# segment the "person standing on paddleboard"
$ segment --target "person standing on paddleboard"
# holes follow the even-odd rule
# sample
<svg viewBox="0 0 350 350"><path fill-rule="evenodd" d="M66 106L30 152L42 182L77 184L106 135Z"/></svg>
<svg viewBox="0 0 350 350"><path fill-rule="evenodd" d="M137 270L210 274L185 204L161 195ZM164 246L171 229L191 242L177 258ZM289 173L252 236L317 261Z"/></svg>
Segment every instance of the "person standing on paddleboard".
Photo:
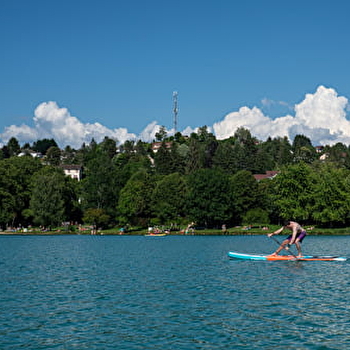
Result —
<svg viewBox="0 0 350 350"><path fill-rule="evenodd" d="M306 230L300 226L301 225L296 222L292 221L285 221L283 226L275 232L271 233L268 234L268 237L279 234L285 229L288 229L292 231L292 234L291 234L284 240L280 246L272 255L275 256L279 254L281 250L286 249L287 249L286 246L289 245L295 244L296 247L298 251L298 256L296 257L302 257L301 247L301 243L305 237L306 235Z"/></svg>

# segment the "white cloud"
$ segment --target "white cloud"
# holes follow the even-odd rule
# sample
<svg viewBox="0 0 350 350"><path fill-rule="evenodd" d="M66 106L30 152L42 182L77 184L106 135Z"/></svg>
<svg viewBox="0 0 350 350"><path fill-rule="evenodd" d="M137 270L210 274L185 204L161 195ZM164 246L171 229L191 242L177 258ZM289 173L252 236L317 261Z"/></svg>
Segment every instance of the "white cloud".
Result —
<svg viewBox="0 0 350 350"><path fill-rule="evenodd" d="M251 110L249 107L241 107L238 112L234 112L230 113L225 117L223 121L214 124L213 127L215 135L219 139L225 139L229 137L234 135L235 131L240 127L243 127L250 130L252 134L257 135L257 133L262 136L265 132L265 128L266 124L270 124L271 120L267 117L263 115L262 111L258 108L254 106Z"/></svg>
<svg viewBox="0 0 350 350"><path fill-rule="evenodd" d="M24 143L28 142L29 143L33 141L33 140L37 140L39 137L37 130L26 125L22 124L21 126L12 125L8 127L6 127L4 133L0 134L0 137L2 141L6 142L12 137L16 137L20 142Z"/></svg>
<svg viewBox="0 0 350 350"><path fill-rule="evenodd" d="M154 121L152 122L146 126L146 128L140 133L139 138L140 139L146 142L152 142L155 138L155 134L159 131L160 127L157 123L158 122Z"/></svg>
<svg viewBox="0 0 350 350"><path fill-rule="evenodd" d="M181 134L185 136L189 136L193 133L197 133L199 128L198 127L193 129L194 128L192 128L189 126L188 126L180 133L183 133Z"/></svg>
<svg viewBox="0 0 350 350"><path fill-rule="evenodd" d="M296 134L302 134L310 138L314 145L324 144L333 144L337 142L350 143L350 122L346 118L346 111L348 104L348 100L344 97L337 95L335 89L319 86L314 94L307 94L302 102L294 106L295 116L288 115L274 119L265 116L259 108L255 107L251 108L247 107L240 108L238 112L233 112L226 115L222 121L214 124L213 128L218 139L224 139L232 136L238 127L244 127L250 130L252 134L262 140L264 140L269 137L287 136L292 141ZM265 105L270 105L271 101L266 99L261 102Z"/></svg>
<svg viewBox="0 0 350 350"><path fill-rule="evenodd" d="M220 121L208 127L208 131L213 131L218 139L224 139L234 135L237 128L242 127L249 129L253 135L261 140L265 140L269 137L287 136L292 142L296 134L302 134L310 138L314 145L329 145L339 142L350 144L350 123L346 116L349 106L348 99L338 95L334 89L319 86L314 94L306 94L303 101L294 106L294 115L287 115L272 119L257 107L250 108L245 106L236 111L229 113ZM80 148L83 143L89 143L93 137L99 143L107 136L123 143L127 140L135 140L140 139L147 142L152 142L160 128L156 121L150 122L138 136L130 132L125 128L111 129L99 123L83 123L77 118L71 115L67 108L59 107L56 102L43 102L35 109L33 118L34 126L23 125L19 126L12 125L5 128L4 132L0 136L0 145L6 143L12 137L16 137L20 143L31 143L39 139L48 138L54 138L61 148L69 145L74 148ZM198 128L188 127L182 131L182 135L189 135L193 132L197 132ZM262 105L267 106L282 102L275 102L264 98ZM167 130L168 135L173 135L174 129Z"/></svg>
<svg viewBox="0 0 350 350"><path fill-rule="evenodd" d="M157 124L157 121L153 121L147 125L143 131L139 134L138 139L140 139L143 141L147 142L151 142L156 139L155 134L160 131L161 126ZM180 133L185 136L190 136L191 133L196 132L198 131L198 127L194 129L188 126ZM168 136L174 135L174 128L170 129L165 129L165 132L166 130ZM208 128L208 131L211 131L211 128Z"/></svg>
<svg viewBox="0 0 350 350"><path fill-rule="evenodd" d="M69 111L65 108L60 108L57 103L52 101L42 103L35 109L33 121L35 126L32 128L26 125L18 127L13 125L6 128L4 133L0 135L3 142L7 142L11 137L15 137L21 142L31 142L45 138L52 138L62 147L69 145L75 148L80 148L84 142L89 144L93 137L97 143L102 141L105 136L115 139L122 143L129 139L135 139L136 135L127 132L126 128L110 129L98 123L91 124L87 123L85 124L75 117L70 115Z"/></svg>
<svg viewBox="0 0 350 350"><path fill-rule="evenodd" d="M328 89L323 86L319 86L315 94L307 94L302 102L294 107L295 108L297 124L305 126L306 129L309 129L309 133L315 138L317 137L317 129L328 130L329 134L329 137L338 139L339 140L350 140L350 122L346 118L346 108L348 101L345 97L338 96L334 89ZM325 142L332 141L327 139L321 141ZM326 135L322 135L323 138Z"/></svg>

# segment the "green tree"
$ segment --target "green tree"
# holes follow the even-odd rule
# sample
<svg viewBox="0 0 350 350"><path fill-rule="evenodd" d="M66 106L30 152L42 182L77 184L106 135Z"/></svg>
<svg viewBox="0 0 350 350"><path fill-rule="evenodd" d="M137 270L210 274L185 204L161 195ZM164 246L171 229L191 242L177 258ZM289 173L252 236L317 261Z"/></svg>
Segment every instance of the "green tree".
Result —
<svg viewBox="0 0 350 350"><path fill-rule="evenodd" d="M41 162L38 158L29 157L23 156L25 157L14 157L9 160L13 165L16 171L13 175L18 187L17 186L18 191L15 196L16 200L16 213L17 223L28 224L25 220L23 222L23 210L29 207L29 204L31 196L31 185L32 177L39 171L44 168Z"/></svg>
<svg viewBox="0 0 350 350"><path fill-rule="evenodd" d="M234 174L237 170L237 168L236 155L234 151L233 140L231 137L230 139L219 141L217 149L213 158L213 166L221 168L224 171L229 174Z"/></svg>
<svg viewBox="0 0 350 350"><path fill-rule="evenodd" d="M218 147L218 143L213 135L211 134L212 135L202 146L202 166L206 168L212 168L214 163L214 158Z"/></svg>
<svg viewBox="0 0 350 350"><path fill-rule="evenodd" d="M299 134L294 137L294 138L292 146L292 150L295 154L299 148L304 147L313 148L311 141L307 136L300 134Z"/></svg>
<svg viewBox="0 0 350 350"><path fill-rule="evenodd" d="M316 168L313 174L314 179L313 184L314 185L312 199L312 218L318 223L332 225L332 226L342 224L348 221L350 217L350 175L349 171L331 164L321 164L317 170Z"/></svg>
<svg viewBox="0 0 350 350"><path fill-rule="evenodd" d="M230 193L230 185L228 177L222 170L216 169L200 169L191 174L188 179L188 195L186 201L186 208L189 218L199 225L204 225L207 227L221 227L221 223L230 221L231 217L231 210L230 202L231 198Z"/></svg>
<svg viewBox="0 0 350 350"><path fill-rule="evenodd" d="M121 189L125 186L127 182L131 177L134 174L140 171L145 171L149 173L153 172L153 168L151 164L150 158L146 155L138 153L131 153L123 152L125 153L120 153L113 159L113 163L115 167L116 171L115 178L115 187L116 193L119 193Z"/></svg>
<svg viewBox="0 0 350 350"><path fill-rule="evenodd" d="M279 217L283 219L289 219L299 221L306 221L310 219L312 210L311 206L312 202L313 184L312 170L306 163L300 162L300 163L291 165L284 167L278 175L272 180L273 186L272 191L273 189L272 198Z"/></svg>
<svg viewBox="0 0 350 350"><path fill-rule="evenodd" d="M90 208L85 211L83 219L84 222L93 226L93 232L91 233L97 233L98 228L106 228L110 219L109 215L107 215L103 209L95 208Z"/></svg>
<svg viewBox="0 0 350 350"><path fill-rule="evenodd" d="M214 158L215 153L218 146L218 142L213 134L209 132L207 126L204 126L199 128L197 133L191 134L189 146L190 146L189 163L188 162L190 172L197 169L204 168L210 168L213 166Z"/></svg>
<svg viewBox="0 0 350 350"><path fill-rule="evenodd" d="M0 223L2 227L9 225L13 226L18 213L16 209L16 194L20 192L20 188L17 181L15 176L18 172L18 169L16 168L11 160L15 158L8 158L0 161L0 217Z"/></svg>
<svg viewBox="0 0 350 350"><path fill-rule="evenodd" d="M188 149L186 163L186 173L189 174L193 173L197 170L201 169L201 165L200 150L198 139L196 138L197 134L193 134L195 135L191 135L191 137L189 141Z"/></svg>
<svg viewBox="0 0 350 350"><path fill-rule="evenodd" d="M10 153L8 148L5 144L5 146L3 146L0 159L10 158Z"/></svg>
<svg viewBox="0 0 350 350"><path fill-rule="evenodd" d="M284 138L279 137L272 139L269 137L266 141L261 144L261 146L264 151L264 155L267 159L268 168L267 169L271 170L291 163L293 158L292 153L292 147L287 137L282 137Z"/></svg>
<svg viewBox="0 0 350 350"><path fill-rule="evenodd" d="M63 198L65 205L64 204L65 210L64 215L67 221L74 222L81 222L83 214L80 202L80 198L81 194L80 191L81 187L79 182L75 179L73 179L69 176L65 176L65 181L64 185Z"/></svg>
<svg viewBox="0 0 350 350"><path fill-rule="evenodd" d="M31 194L31 190L30 186L32 175L37 171L42 168L42 165L38 159L25 156L23 157L12 157L0 161L0 187L3 199L1 204L0 202L0 212L3 212L2 218L11 214L11 220L7 219L6 221L0 221L1 225L9 224L13 226L24 225L28 224L22 214L24 210L28 208Z"/></svg>
<svg viewBox="0 0 350 350"><path fill-rule="evenodd" d="M49 164L54 166L58 166L61 162L61 151L58 147L54 146L53 146L49 148L46 153L46 159Z"/></svg>
<svg viewBox="0 0 350 350"><path fill-rule="evenodd" d="M183 171L185 164L184 159L179 152L178 145L172 141L171 144L167 144L163 141L159 149L154 155L154 166L157 174L161 175L165 175L170 174L176 172Z"/></svg>
<svg viewBox="0 0 350 350"><path fill-rule="evenodd" d="M279 217L279 213L277 213L275 204L274 202L272 192L273 194L273 182L269 179L264 179L262 180L257 182L258 188L257 187L256 207L260 208L267 212L271 222L278 222Z"/></svg>
<svg viewBox="0 0 350 350"><path fill-rule="evenodd" d="M237 129L234 135L234 141L233 152L235 156L235 168L238 170L245 170L250 171L253 173L258 173L262 171L258 157L258 151L259 149L258 144L258 140L252 136L249 130L242 127Z"/></svg>
<svg viewBox="0 0 350 350"><path fill-rule="evenodd" d="M14 137L13 137L9 140L7 145L10 157L18 155L20 151L20 146L18 140Z"/></svg>
<svg viewBox="0 0 350 350"><path fill-rule="evenodd" d="M237 172L237 173L230 177L231 187L232 205L234 220L236 224L240 224L244 215L250 210L259 207L259 203L257 203L258 193L258 184L250 171L245 170L241 170Z"/></svg>
<svg viewBox="0 0 350 350"><path fill-rule="evenodd" d="M62 159L62 164L70 165L75 164L82 164L82 162L78 160L77 155L79 153L70 146L68 144L61 153Z"/></svg>
<svg viewBox="0 0 350 350"><path fill-rule="evenodd" d="M254 208L256 209L251 209L247 211L243 218L243 223L248 225L259 224L269 224L269 219L268 212L265 210L261 208Z"/></svg>
<svg viewBox="0 0 350 350"><path fill-rule="evenodd" d="M328 146L325 148L326 158L326 162L329 163L333 163L339 165L337 166L345 167L349 169L350 167L350 153L348 147L342 143L336 143L336 144L332 146Z"/></svg>
<svg viewBox="0 0 350 350"><path fill-rule="evenodd" d="M124 144L120 146L120 151L123 153L125 153L129 155L134 151L135 142L131 140L126 140Z"/></svg>
<svg viewBox="0 0 350 350"><path fill-rule="evenodd" d="M173 172L172 165L172 157L171 152L167 147L167 146L164 140L161 144L161 146L155 154L154 156L154 160L155 168L158 174L162 175L166 175L171 173Z"/></svg>
<svg viewBox="0 0 350 350"><path fill-rule="evenodd" d="M111 159L107 154L96 151L87 164L85 171L85 177L82 181L82 204L84 209L91 208L104 209L107 214L111 217L115 217L115 208L118 198L117 188L115 185L116 180L115 173L115 168Z"/></svg>
<svg viewBox="0 0 350 350"><path fill-rule="evenodd" d="M309 138L303 135L296 135L294 139L292 147L294 162L298 162L302 161L308 163L312 163L316 158L316 151L314 147L312 146L311 141Z"/></svg>
<svg viewBox="0 0 350 350"><path fill-rule="evenodd" d="M32 211L34 218L34 223L45 227L56 226L60 225L66 219L64 215L65 211L65 205L63 193L64 191L65 177L63 171L58 168L46 167L34 175L32 182L32 196L30 202L30 208Z"/></svg>
<svg viewBox="0 0 350 350"><path fill-rule="evenodd" d="M183 143L177 146L177 151L179 158L180 156L181 168L185 168L186 162L187 157L188 159L189 147L187 144Z"/></svg>
<svg viewBox="0 0 350 350"><path fill-rule="evenodd" d="M151 201L154 215L158 218L161 224L165 224L173 222L182 221L186 214L185 208L187 192L187 186L185 178L178 173L173 173L163 177L157 182L152 194L152 199Z"/></svg>
<svg viewBox="0 0 350 350"><path fill-rule="evenodd" d="M183 156L186 147L188 151L188 147L184 144L185 145L180 145L173 141L169 150L170 152L170 162L169 166L171 169L173 174L174 173L184 173L185 169L185 157Z"/></svg>
<svg viewBox="0 0 350 350"><path fill-rule="evenodd" d="M47 150L51 147L58 147L58 146L54 139L48 139L44 138L46 139L38 140L33 143L33 147L32 147L34 151L39 152L44 155L46 154Z"/></svg>
<svg viewBox="0 0 350 350"><path fill-rule="evenodd" d="M155 135L157 141L160 142L164 141L166 139L167 135L166 129L165 126L161 126L159 129L159 130Z"/></svg>
<svg viewBox="0 0 350 350"><path fill-rule="evenodd" d="M179 132L176 132L176 134L174 136L175 143L176 142L180 144L184 144L186 142L186 138Z"/></svg>
<svg viewBox="0 0 350 350"><path fill-rule="evenodd" d="M5 190L1 188L0 189L0 228L4 228L7 226L12 224L15 217L15 197Z"/></svg>
<svg viewBox="0 0 350 350"><path fill-rule="evenodd" d="M106 136L100 145L99 145L102 151L106 153L111 160L116 154L116 141Z"/></svg>
<svg viewBox="0 0 350 350"><path fill-rule="evenodd" d="M146 157L148 153L148 149L149 150L151 149L151 145L146 143L147 142L143 142L140 140L139 139L135 146L135 151L138 156L141 156Z"/></svg>
<svg viewBox="0 0 350 350"><path fill-rule="evenodd" d="M149 174L145 170L141 170L131 176L131 177L123 188L120 193L117 209L118 220L123 225L128 224L145 226L149 221L151 214L151 204L153 188L154 187L153 182Z"/></svg>

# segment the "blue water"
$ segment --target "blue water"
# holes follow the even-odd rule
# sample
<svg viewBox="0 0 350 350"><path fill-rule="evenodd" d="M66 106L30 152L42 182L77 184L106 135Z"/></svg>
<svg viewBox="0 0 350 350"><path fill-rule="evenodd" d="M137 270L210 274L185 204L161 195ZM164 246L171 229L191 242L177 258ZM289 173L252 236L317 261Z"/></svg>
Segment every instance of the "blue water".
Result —
<svg viewBox="0 0 350 350"><path fill-rule="evenodd" d="M348 350L350 346L350 305L349 301L350 279L350 262L276 262L238 261L229 260L226 255L229 250L251 253L270 253L277 247L276 243L264 236L202 237L195 236L187 237L176 236L160 237L96 236L0 236L0 350L15 349L180 349L287 349ZM350 237L310 237L303 242L304 253L350 256Z"/></svg>

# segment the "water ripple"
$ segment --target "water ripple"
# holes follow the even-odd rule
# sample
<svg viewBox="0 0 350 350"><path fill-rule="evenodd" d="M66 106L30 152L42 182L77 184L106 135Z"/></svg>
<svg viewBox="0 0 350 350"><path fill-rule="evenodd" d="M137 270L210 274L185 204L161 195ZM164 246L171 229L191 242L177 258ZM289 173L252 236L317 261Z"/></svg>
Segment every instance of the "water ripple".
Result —
<svg viewBox="0 0 350 350"><path fill-rule="evenodd" d="M348 335L350 307L344 294L349 288L349 263L271 262L241 262L228 260L226 254L229 249L247 252L260 252L275 249L265 237L170 237L154 240L143 237L99 237L71 236L49 237L0 237L1 274L0 295L0 348L4 350L21 349L163 349L255 349L344 350L350 347L350 339ZM326 246L328 253L346 255L350 245L350 238L308 237L304 246L315 254L323 254Z"/></svg>

